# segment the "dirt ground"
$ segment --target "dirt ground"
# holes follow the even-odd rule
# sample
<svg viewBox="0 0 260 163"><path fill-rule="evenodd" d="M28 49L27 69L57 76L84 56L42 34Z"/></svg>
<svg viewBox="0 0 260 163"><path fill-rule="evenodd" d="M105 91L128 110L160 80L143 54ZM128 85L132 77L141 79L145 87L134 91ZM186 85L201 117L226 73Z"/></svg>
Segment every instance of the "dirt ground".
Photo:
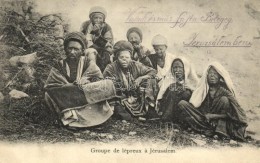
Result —
<svg viewBox="0 0 260 163"><path fill-rule="evenodd" d="M242 143L234 141L227 142L213 138L208 138L203 135L197 134L190 130L183 130L178 125L170 123L164 123L154 120L144 122L136 119L130 122L113 118L113 117L103 124L102 125L86 129L72 130L67 129L58 124L54 117L50 116L50 113L46 107L42 105L42 108L33 108L29 105L32 99L23 99L23 102L19 101L19 107L17 101L12 103L11 105L2 105L0 109L0 117L1 121L0 126L0 138L2 142L17 143L32 143L43 144L48 143L52 144L59 143L86 143L94 145L97 144L102 144L121 143L126 145L130 145L138 143L145 144L149 143L180 148L191 147L204 147L217 148L222 146L233 147L251 146L259 147L259 141L248 137L247 142ZM24 107L20 107L21 103L23 103Z"/></svg>
<svg viewBox="0 0 260 163"><path fill-rule="evenodd" d="M208 49L183 47L182 43L188 36L183 34L178 41L176 38L168 42L175 41L176 43L170 45L168 50L174 54L182 55L188 58L193 63L199 75L201 75L207 64L212 61L219 61L229 72L236 88L237 97L242 107L247 113L249 126L247 127L248 142L244 143L240 143L235 141L228 142L216 140L215 138L208 138L203 135L197 134L189 130L182 130L178 125L161 123L158 121L149 121L145 122L137 120L130 122L119 120L112 118L100 126L83 130L74 131L68 130L60 126L51 115L50 111L42 103L43 98L39 96L33 96L19 100L14 100L7 97L4 102L0 105L0 140L4 142L13 143L23 143L27 142L36 143L51 143L51 144L68 142L73 143L108 144L116 142L124 144L132 144L137 142L146 143L162 144L166 146L173 146L182 148L189 146L200 146L208 148L210 147L215 148L226 146L237 147L249 146L250 147L259 147L260 141L260 88L260 77L259 73L260 65L260 39L252 39L252 48L244 49L235 48L231 49L227 48L216 48ZM7 54L2 51L0 58L0 62L1 74L8 65L8 61L12 54ZM251 26L248 35L252 38L257 30L257 22ZM0 89L7 85L3 81L8 78L4 73L0 75ZM142 29L151 29L150 33L144 32L147 37L157 27L153 27L142 26ZM241 19L250 17L244 13L241 17ZM179 32L177 29L173 35L177 37ZM123 33L120 28L118 35ZM239 28L238 33L244 29ZM125 29L129 27L124 24ZM211 7L210 5L205 7Z"/></svg>

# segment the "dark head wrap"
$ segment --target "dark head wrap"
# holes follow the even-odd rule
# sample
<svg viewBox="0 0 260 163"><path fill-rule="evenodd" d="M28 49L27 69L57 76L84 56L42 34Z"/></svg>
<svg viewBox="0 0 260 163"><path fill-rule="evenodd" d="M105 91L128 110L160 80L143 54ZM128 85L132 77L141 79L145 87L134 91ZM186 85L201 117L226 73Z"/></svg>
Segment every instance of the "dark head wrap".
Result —
<svg viewBox="0 0 260 163"><path fill-rule="evenodd" d="M131 43L127 41L122 40L117 42L116 42L113 48L114 50L114 54L117 59L119 52L124 51L129 51L131 55L132 58L133 49L134 50L132 45Z"/></svg>
<svg viewBox="0 0 260 163"><path fill-rule="evenodd" d="M65 49L68 45L69 41L75 41L79 42L82 46L83 49L86 49L87 47L87 42L86 38L84 34L80 32L70 32L72 33L68 33L65 37L64 42L64 47Z"/></svg>
<svg viewBox="0 0 260 163"><path fill-rule="evenodd" d="M129 35L133 32L137 33L140 37L141 41L143 36L142 33L142 32L139 28L135 27L133 27L129 29L128 30L126 35L128 40Z"/></svg>

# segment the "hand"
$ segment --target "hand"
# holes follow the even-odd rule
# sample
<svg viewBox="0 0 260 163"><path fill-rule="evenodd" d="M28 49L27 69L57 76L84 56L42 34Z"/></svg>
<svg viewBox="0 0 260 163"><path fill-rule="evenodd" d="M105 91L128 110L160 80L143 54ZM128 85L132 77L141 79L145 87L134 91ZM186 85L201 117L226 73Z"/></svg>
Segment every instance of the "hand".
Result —
<svg viewBox="0 0 260 163"><path fill-rule="evenodd" d="M113 47L111 43L109 42L107 42L105 46L105 48L111 55L113 52Z"/></svg>
<svg viewBox="0 0 260 163"><path fill-rule="evenodd" d="M160 82L162 79L161 77L155 76L155 79L158 81L156 82Z"/></svg>
<svg viewBox="0 0 260 163"><path fill-rule="evenodd" d="M160 112L161 104L161 99L160 99L158 100L157 100L155 105L155 109L158 114L158 115L162 115L164 113Z"/></svg>
<svg viewBox="0 0 260 163"><path fill-rule="evenodd" d="M99 53L93 48L89 48L84 51L84 52L88 59L91 60L95 61L96 63L96 55Z"/></svg>
<svg viewBox="0 0 260 163"><path fill-rule="evenodd" d="M185 82L184 85L185 90L190 89L189 87Z"/></svg>
<svg viewBox="0 0 260 163"><path fill-rule="evenodd" d="M142 48L140 44L134 44L133 49L134 47L134 49L138 55L138 56L142 58L144 53Z"/></svg>
<svg viewBox="0 0 260 163"><path fill-rule="evenodd" d="M64 85L63 86L63 87L74 86L74 84L72 83L68 83Z"/></svg>
<svg viewBox="0 0 260 163"><path fill-rule="evenodd" d="M189 90L190 89L187 85L186 83L180 83L176 84L177 86L176 87L176 91L178 91L182 92L186 90Z"/></svg>
<svg viewBox="0 0 260 163"><path fill-rule="evenodd" d="M101 31L100 30L102 26L101 24L95 24L93 27L92 31L89 33L96 35L96 36L100 36L101 35Z"/></svg>
<svg viewBox="0 0 260 163"><path fill-rule="evenodd" d="M142 77L138 77L135 81L135 85L138 87L141 83L143 79Z"/></svg>
<svg viewBox="0 0 260 163"><path fill-rule="evenodd" d="M211 114L209 113L205 115L207 122L209 122L213 119L215 118L215 114Z"/></svg>
<svg viewBox="0 0 260 163"><path fill-rule="evenodd" d="M84 85L90 83L90 81L85 78L81 78L79 82L76 84L80 85Z"/></svg>
<svg viewBox="0 0 260 163"><path fill-rule="evenodd" d="M140 51L141 45L136 43L135 44L134 42L133 47L136 51Z"/></svg>

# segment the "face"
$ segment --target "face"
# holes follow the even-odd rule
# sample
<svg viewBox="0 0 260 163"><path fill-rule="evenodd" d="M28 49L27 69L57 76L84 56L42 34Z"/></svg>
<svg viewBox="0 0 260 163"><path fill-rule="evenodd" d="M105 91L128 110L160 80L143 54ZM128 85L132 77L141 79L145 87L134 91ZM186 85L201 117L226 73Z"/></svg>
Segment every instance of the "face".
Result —
<svg viewBox="0 0 260 163"><path fill-rule="evenodd" d="M128 39L128 40L134 47L139 45L141 43L141 39L140 36L135 32L133 32L129 34Z"/></svg>
<svg viewBox="0 0 260 163"><path fill-rule="evenodd" d="M101 13L94 13L92 17L91 16L93 24L102 24L104 21L104 15Z"/></svg>
<svg viewBox="0 0 260 163"><path fill-rule="evenodd" d="M175 74L175 75L177 79L178 82L178 80L181 81L184 79L184 67L183 63L179 60L175 60L172 65L172 73Z"/></svg>
<svg viewBox="0 0 260 163"><path fill-rule="evenodd" d="M120 52L119 52L118 56L118 60L122 68L128 68L129 64L132 59L131 58L131 53L128 51L122 51Z"/></svg>
<svg viewBox="0 0 260 163"><path fill-rule="evenodd" d="M209 85L214 85L219 83L220 81L221 76L219 74L212 66L208 71L207 80Z"/></svg>
<svg viewBox="0 0 260 163"><path fill-rule="evenodd" d="M66 49L66 54L67 58L72 59L79 59L82 54L83 54L83 50L82 46L79 42L75 41L70 41L68 44L67 48Z"/></svg>
<svg viewBox="0 0 260 163"><path fill-rule="evenodd" d="M161 55L165 54L167 47L166 45L154 45L153 47L157 55L158 54L159 56L163 56Z"/></svg>

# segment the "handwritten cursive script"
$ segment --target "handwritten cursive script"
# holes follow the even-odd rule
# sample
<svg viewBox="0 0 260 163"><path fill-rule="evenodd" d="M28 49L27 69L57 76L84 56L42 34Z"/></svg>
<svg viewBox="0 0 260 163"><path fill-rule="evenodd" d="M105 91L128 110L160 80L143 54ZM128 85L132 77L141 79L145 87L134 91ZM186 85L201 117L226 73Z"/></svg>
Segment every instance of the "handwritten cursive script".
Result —
<svg viewBox="0 0 260 163"><path fill-rule="evenodd" d="M131 9L127 18L126 19L125 23L166 23L170 24L170 27L173 28L177 27L182 28L188 24L192 23L196 23L198 24L202 23L213 24L216 30L217 29L221 29L226 30L229 26L233 21L233 19L229 17L226 17L220 16L220 14L216 12L211 11L206 13L205 15L199 16L193 14L193 13L186 11L181 12L177 17L173 15L165 15L157 13L155 13L148 8L146 7L137 7L139 8Z"/></svg>
<svg viewBox="0 0 260 163"><path fill-rule="evenodd" d="M250 47L252 46L252 42L243 39L243 36L239 35L240 36L223 36L225 35L219 36L215 36L209 40L200 40L199 35L200 34L196 33L191 36L191 39L186 42L183 42L184 47Z"/></svg>

